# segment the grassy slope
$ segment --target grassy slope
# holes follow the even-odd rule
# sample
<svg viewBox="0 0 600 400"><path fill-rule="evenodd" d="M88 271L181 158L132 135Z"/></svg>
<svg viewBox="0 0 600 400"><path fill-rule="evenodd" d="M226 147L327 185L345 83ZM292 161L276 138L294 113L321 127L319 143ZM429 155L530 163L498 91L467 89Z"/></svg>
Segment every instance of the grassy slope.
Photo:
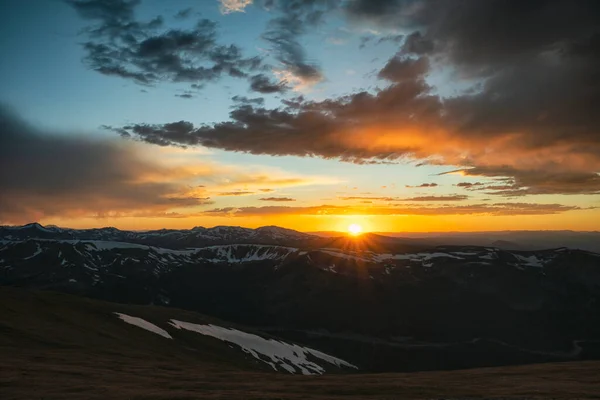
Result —
<svg viewBox="0 0 600 400"><path fill-rule="evenodd" d="M253 399L274 398L307 399L422 398L499 396L570 398L600 398L599 362L564 363L443 372L430 372L403 374L331 375L316 377L294 376L256 371L257 364L220 342L197 334L168 329L175 339L171 341L122 322L110 313L117 311L144 318L164 328L171 317L193 322L219 322L197 314L174 309L113 304L53 293L33 292L0 287L0 395L1 399L155 399L236 398Z"/></svg>

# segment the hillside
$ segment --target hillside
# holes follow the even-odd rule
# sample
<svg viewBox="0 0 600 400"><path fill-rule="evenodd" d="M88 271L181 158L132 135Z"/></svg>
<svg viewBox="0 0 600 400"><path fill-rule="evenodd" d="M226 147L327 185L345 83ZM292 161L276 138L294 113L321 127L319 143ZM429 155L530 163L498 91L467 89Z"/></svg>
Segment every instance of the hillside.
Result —
<svg viewBox="0 0 600 400"><path fill-rule="evenodd" d="M3 399L176 399L210 398L215 399L290 399L447 398L498 397L531 398L594 398L600 391L597 375L600 363L592 361L444 372L381 374L331 374L307 376L276 372L253 357L214 338L170 326L167 321L176 318L194 323L233 326L224 322L187 311L153 306L135 306L109 303L56 293L27 291L2 287L0 293L0 387ZM169 333L171 339L124 322L115 315L115 311L138 317L155 324Z"/></svg>

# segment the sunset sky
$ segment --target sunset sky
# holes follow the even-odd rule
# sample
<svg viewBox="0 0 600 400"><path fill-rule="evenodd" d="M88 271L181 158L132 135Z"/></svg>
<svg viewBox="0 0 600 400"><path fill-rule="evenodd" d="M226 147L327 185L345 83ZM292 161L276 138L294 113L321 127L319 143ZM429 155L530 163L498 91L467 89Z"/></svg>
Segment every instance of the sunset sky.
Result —
<svg viewBox="0 0 600 400"><path fill-rule="evenodd" d="M304 231L345 230L349 224L360 224L366 231L600 230L600 2L596 0L533 0L529 1L433 0L3 0L0 7L0 224L42 223L73 227L113 226L125 229L190 228L195 226L238 225L250 227L277 225Z"/></svg>

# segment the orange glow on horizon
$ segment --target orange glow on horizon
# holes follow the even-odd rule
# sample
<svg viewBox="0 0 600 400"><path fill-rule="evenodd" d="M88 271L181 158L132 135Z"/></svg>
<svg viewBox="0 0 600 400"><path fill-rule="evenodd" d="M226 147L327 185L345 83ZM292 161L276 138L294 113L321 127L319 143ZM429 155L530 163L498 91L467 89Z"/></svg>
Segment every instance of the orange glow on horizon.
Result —
<svg viewBox="0 0 600 400"><path fill-rule="evenodd" d="M364 232L438 232L461 231L466 232L512 230L560 230L567 229L583 231L599 231L597 221L600 220L600 209L588 209L556 214L549 218L545 215L494 216L488 215L367 215L308 215L286 214L279 215L230 217L226 216L194 216L178 218L160 217L135 217L77 218L55 217L41 218L37 221L44 225L54 225L73 228L88 228L112 226L125 230L147 230L167 228L174 229L190 229L196 226L212 227L219 225L230 225L254 228L270 225L275 225L304 232L335 231L347 234L349 225L356 224L361 226ZM33 221L18 221L24 223ZM16 221L10 223L15 225Z"/></svg>

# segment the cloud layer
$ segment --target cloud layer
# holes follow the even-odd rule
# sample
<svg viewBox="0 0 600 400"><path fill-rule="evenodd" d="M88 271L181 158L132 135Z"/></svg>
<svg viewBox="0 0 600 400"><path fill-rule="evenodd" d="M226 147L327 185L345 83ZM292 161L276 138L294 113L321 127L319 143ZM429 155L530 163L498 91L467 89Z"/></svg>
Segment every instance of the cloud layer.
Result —
<svg viewBox="0 0 600 400"><path fill-rule="evenodd" d="M307 78L315 73L311 67L301 72L305 54L295 41L302 31L294 31L299 20L305 27L318 20L333 4L343 8L348 21L407 32L398 52L377 72L382 84L381 90L357 92L350 95L319 101L298 100L274 109L257 104L239 104L231 112L229 121L197 127L183 121L164 125L133 124L115 128L121 135L163 145L196 145L255 154L307 156L329 158L358 163L417 161L421 163L453 166L468 175L496 178L505 189L488 188L489 193L505 196L544 194L600 194L600 115L596 111L600 102L600 27L600 4L595 1L544 0L527 2L496 0L485 1L397 0L357 0L345 3L291 1L289 9L277 2L282 20L271 25L272 34L266 36L274 45L282 62L292 71ZM443 64L455 80L467 86L452 95L442 95L439 87L432 86L429 79Z"/></svg>
<svg viewBox="0 0 600 400"><path fill-rule="evenodd" d="M166 168L143 159L129 146L118 145L114 143L89 139L84 136L75 136L39 131L27 125L4 107L0 107L0 168L3 172L0 176L0 221L17 223L34 221L46 216L100 216L142 213L157 215L163 214L172 209L192 207L211 203L209 199L190 194L188 188L177 181L178 171Z"/></svg>
<svg viewBox="0 0 600 400"><path fill-rule="evenodd" d="M280 215L328 215L332 216L339 215L412 215L428 216L443 215L479 215L502 216L535 215L550 215L579 209L578 207L555 204L517 203L497 203L495 204L479 204L459 206L452 206L448 205L436 207L428 206L410 206L402 207L380 206L352 207L329 205L299 207L277 206L249 207L238 207L217 208L206 211L202 214L209 216L244 217L250 217Z"/></svg>
<svg viewBox="0 0 600 400"><path fill-rule="evenodd" d="M216 22L206 19L201 19L188 29L171 29L164 26L164 20L162 15L144 23L135 18L135 10L140 2L136 0L64 0L77 11L80 16L93 24L85 30L86 41L82 44L86 53L85 62L92 69L104 75L116 76L145 85L151 85L161 82L187 82L197 86L205 82L215 81L224 76L239 78L249 78L252 73L262 69L262 60L257 57L244 57L241 48L233 44L222 44L218 42ZM187 19L191 11L185 10L183 16ZM234 2L229 2L230 9L235 6Z"/></svg>

